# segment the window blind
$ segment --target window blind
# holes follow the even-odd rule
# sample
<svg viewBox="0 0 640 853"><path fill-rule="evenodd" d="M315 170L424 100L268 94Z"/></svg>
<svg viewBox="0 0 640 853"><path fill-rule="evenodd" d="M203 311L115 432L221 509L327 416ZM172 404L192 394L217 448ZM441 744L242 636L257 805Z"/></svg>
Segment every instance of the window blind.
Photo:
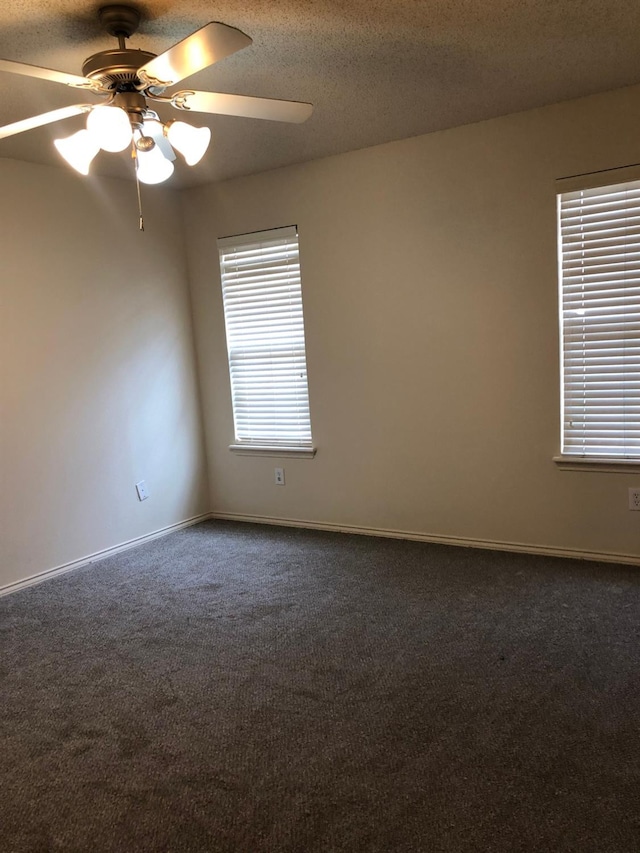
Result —
<svg viewBox="0 0 640 853"><path fill-rule="evenodd" d="M562 193L558 197L559 210L563 397L562 452L567 455L640 459L640 180Z"/></svg>
<svg viewBox="0 0 640 853"><path fill-rule="evenodd" d="M218 240L236 443L251 446L269 445L308 448L312 443L309 407L298 238L296 226L226 238Z"/></svg>

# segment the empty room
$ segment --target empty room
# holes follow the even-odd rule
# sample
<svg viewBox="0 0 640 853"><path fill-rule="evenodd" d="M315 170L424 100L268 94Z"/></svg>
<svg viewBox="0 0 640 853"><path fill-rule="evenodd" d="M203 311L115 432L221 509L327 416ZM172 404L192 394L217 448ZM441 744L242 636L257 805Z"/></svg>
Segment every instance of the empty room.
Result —
<svg viewBox="0 0 640 853"><path fill-rule="evenodd" d="M21 1L0 10L0 853L338 853L636 853L640 848L640 218L640 7L629 0L543 3L399 0L94 3Z"/></svg>

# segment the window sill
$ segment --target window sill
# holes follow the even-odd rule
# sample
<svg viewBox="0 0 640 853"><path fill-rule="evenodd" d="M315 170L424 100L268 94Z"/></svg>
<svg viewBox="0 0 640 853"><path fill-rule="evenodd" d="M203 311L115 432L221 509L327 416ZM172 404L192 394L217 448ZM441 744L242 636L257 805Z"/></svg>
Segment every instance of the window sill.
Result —
<svg viewBox="0 0 640 853"><path fill-rule="evenodd" d="M285 457L313 458L316 453L316 447L277 446L263 445L245 445L233 444L229 446L229 450L239 455L258 456Z"/></svg>
<svg viewBox="0 0 640 853"><path fill-rule="evenodd" d="M587 457L567 455L553 456L554 463L562 470L575 470L604 473L629 473L640 472L640 459L616 459L608 457Z"/></svg>

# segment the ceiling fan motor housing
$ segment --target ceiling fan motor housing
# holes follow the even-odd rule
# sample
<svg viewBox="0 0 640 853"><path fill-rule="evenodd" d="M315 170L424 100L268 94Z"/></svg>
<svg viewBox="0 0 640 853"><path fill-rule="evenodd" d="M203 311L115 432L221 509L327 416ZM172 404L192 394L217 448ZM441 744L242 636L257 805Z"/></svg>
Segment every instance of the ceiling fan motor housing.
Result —
<svg viewBox="0 0 640 853"><path fill-rule="evenodd" d="M118 38L119 45L117 49L102 51L91 56L83 63L82 71L84 76L99 83L105 88L119 91L137 87L141 84L137 73L139 68L156 56L146 51L130 49L125 46L125 39L129 38L138 28L141 18L140 10L132 6L120 4L103 6L98 12L101 25L108 34Z"/></svg>
<svg viewBox="0 0 640 853"><path fill-rule="evenodd" d="M127 84L139 84L138 69L157 55L146 51L126 48L107 50L90 56L84 63L82 67L82 72L85 77L99 82L106 88L116 89Z"/></svg>

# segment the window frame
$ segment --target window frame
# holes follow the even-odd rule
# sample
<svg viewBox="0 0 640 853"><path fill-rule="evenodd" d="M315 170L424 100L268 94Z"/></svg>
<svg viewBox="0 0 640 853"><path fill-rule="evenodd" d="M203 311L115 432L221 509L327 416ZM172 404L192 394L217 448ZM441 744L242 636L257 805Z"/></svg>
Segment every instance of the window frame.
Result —
<svg viewBox="0 0 640 853"><path fill-rule="evenodd" d="M280 227L218 238L217 243L234 433L234 440L229 446L230 451L242 455L312 457L316 454L311 425L302 284L299 262L300 243L298 229L296 225ZM266 352L285 347L287 338L291 344L291 352L283 357L279 352L276 358L284 358L283 366L292 374L298 372L301 363L304 367L303 383L295 376L284 377L293 400L290 406L282 405L281 415L300 418L300 437L294 437L295 427L289 435L278 436L282 428L269 433L267 428L275 426L276 412L273 424L265 424L265 435L249 435L257 428L251 421L252 394L257 393L255 389L238 387L244 381L255 383L260 371L260 363L273 364ZM293 276L288 272L282 274L293 297L285 308L284 323L282 319L282 295L278 296L277 289L282 290L283 280L276 282L271 294L269 281L265 278L265 289L256 306L256 283L247 284L243 276L241 262L233 271L233 262L229 258L234 252L253 251L257 257L269 251L269 245L277 250L281 240L282 255L288 255L286 244L294 245L297 258L291 265ZM242 341L246 318L241 316L243 295L241 291L242 286L253 289L253 304L251 322L258 320L268 329L269 323L280 323L283 340L264 332L252 339ZM253 371L243 371L242 361L247 350L251 350L254 357ZM273 374L268 374L265 390L269 392L269 380L276 381ZM265 267L259 267L266 276L270 272L273 280L273 269L267 270L265 258ZM284 263L285 269L292 262L287 257ZM267 410L267 420L273 415ZM278 316L268 316L272 312Z"/></svg>
<svg viewBox="0 0 640 853"><path fill-rule="evenodd" d="M564 452L563 444L565 423L565 375L564 356L565 352L563 319L564 301L563 261L561 225L561 196L566 193L612 186L640 180L640 164L595 173L578 175L557 180L555 184L556 191L557 241L558 284L559 360L560 410L560 450L552 459L560 469L567 470L594 471L609 473L634 473L640 470L640 454L636 456L581 454Z"/></svg>

